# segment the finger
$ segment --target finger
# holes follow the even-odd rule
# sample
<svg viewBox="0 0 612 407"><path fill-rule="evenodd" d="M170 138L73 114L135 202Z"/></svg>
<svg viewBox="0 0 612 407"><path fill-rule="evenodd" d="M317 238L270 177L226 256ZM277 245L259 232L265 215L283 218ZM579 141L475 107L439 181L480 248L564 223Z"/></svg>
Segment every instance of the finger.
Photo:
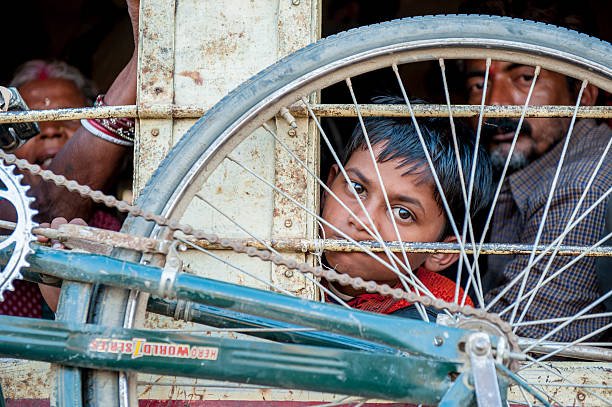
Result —
<svg viewBox="0 0 612 407"><path fill-rule="evenodd" d="M59 218L54 218L51 223L51 228L55 229L59 228L60 225L68 223L68 222L65 218L61 217L57 217Z"/></svg>
<svg viewBox="0 0 612 407"><path fill-rule="evenodd" d="M83 226L88 226L88 224L81 218L75 218L68 222L69 224L73 224Z"/></svg>
<svg viewBox="0 0 612 407"><path fill-rule="evenodd" d="M49 238L45 236L39 235L37 235L37 241L43 243L47 243L49 240ZM49 228L51 227L50 223L46 222L39 224L39 227L42 228Z"/></svg>

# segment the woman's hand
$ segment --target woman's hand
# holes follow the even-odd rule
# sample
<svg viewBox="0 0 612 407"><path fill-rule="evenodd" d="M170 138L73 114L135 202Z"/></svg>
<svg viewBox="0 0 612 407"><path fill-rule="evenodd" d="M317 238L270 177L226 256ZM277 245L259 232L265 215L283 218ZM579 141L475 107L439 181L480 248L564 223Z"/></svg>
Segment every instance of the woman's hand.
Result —
<svg viewBox="0 0 612 407"><path fill-rule="evenodd" d="M39 283L38 285L44 299L52 310L56 312L59 300L61 288ZM52 219L52 223L42 223L38 226L42 228L47 228L58 229L61 225L69 223L83 226L87 226L87 224L82 218L75 218L69 222L63 217ZM57 249L64 249L64 245L60 242L56 240L51 241L52 248ZM50 239L44 236L38 235L37 240L42 243L47 243Z"/></svg>

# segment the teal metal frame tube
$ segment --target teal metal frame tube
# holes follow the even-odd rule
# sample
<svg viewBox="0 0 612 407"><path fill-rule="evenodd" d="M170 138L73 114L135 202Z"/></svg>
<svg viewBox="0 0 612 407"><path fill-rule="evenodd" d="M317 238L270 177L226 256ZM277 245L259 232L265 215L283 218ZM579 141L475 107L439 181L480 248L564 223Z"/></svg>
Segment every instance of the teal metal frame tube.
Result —
<svg viewBox="0 0 612 407"><path fill-rule="evenodd" d="M410 402L437 404L452 385L451 378L455 376L460 368L458 363L420 357L395 355L319 347L210 337L158 331L115 328L93 325L5 316L0 316L0 356L44 361L78 367L197 377L286 388L310 390Z"/></svg>
<svg viewBox="0 0 612 407"><path fill-rule="evenodd" d="M177 298L276 320L292 323L349 336L397 348L409 353L447 361L461 361L458 343L467 340L470 331L420 321L353 310L334 305L321 303L241 286L184 273L177 273L170 295ZM156 267L121 261L98 255L55 250L38 246L29 258L31 271L40 272L68 280L109 285L129 289L134 289L159 295L162 270ZM497 339L492 337L493 345Z"/></svg>
<svg viewBox="0 0 612 407"><path fill-rule="evenodd" d="M218 328L235 329L239 331L244 328L264 328L281 329L285 331L248 331L243 333L248 335L278 342L317 346L334 347L344 349L395 354L402 354L398 349L383 345L325 331L300 331L303 327L295 324L264 318L206 305L194 303L181 305L189 308L189 317L187 321ZM147 311L174 318L178 301L174 300L167 300L155 297L150 297L147 306Z"/></svg>

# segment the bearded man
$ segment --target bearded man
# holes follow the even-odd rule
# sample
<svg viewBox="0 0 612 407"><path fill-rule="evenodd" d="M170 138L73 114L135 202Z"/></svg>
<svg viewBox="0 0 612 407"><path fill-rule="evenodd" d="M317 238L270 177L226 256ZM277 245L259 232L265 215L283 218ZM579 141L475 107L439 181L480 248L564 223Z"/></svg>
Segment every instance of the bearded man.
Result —
<svg viewBox="0 0 612 407"><path fill-rule="evenodd" d="M612 187L612 154L607 154L600 169L595 170L612 135L609 125L590 119L578 120L570 132L571 118L528 118L522 124L494 212L489 241L494 242L548 245L564 232L576 208L581 203L573 219L577 219ZM525 272L529 262L529 255L492 256L488 258L488 270L484 278L485 303L496 300L490 311L500 313L504 319L526 323L518 326L517 334L534 338L545 336L564 322L532 323L527 322L571 317L600 298L594 257L585 257L569 266L572 256L545 256ZM579 10L566 10L569 3L544 0L491 0L465 3L460 12L508 16L545 22L584 32L591 26L581 4ZM524 105L535 75L536 67L494 60L490 66L485 98L486 105ZM576 105L582 82L542 69L535 81L529 105ZM519 119L486 119L482 129L483 140L499 173L505 167ZM603 231L607 199L567 233L561 243L565 245L590 246L599 240ZM468 101L472 104L481 104L486 69L485 60L466 60L464 68ZM549 336L550 340L573 341L606 326L610 321L609 317L576 320ZM544 272L546 278L565 267L564 271L539 289L528 308L528 297L521 300L516 310L508 307L515 303L526 277L522 297L534 288ZM595 105L599 90L589 84L581 93L580 105ZM557 168L562 163L553 194L549 199ZM591 309L590 313L602 312L604 307L600 304ZM562 159L565 144L569 137L567 148ZM548 205L548 210L543 226L541 226ZM589 185L595 171L593 182Z"/></svg>

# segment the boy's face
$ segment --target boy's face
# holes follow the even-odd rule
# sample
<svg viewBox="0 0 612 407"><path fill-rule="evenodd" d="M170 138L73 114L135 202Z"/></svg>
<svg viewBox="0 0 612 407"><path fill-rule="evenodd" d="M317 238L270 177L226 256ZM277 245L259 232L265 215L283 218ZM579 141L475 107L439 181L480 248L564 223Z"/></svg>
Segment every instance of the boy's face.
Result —
<svg viewBox="0 0 612 407"><path fill-rule="evenodd" d="M356 241L367 240L375 240L358 221L356 217L372 231L375 227L384 241L398 241L391 218L393 216L402 242L432 242L438 240L445 225L445 216L433 196L433 186L431 182L422 182L422 174L403 174L407 167L399 167L401 158L377 164L385 187L391 211L388 211L382 188L379 183L375 168L368 150L358 149L351 156L345 167L350 183L348 183L335 164L330 171L327 184L331 190L357 217L351 216L331 194L325 193L322 203L322 218ZM326 258L330 266L339 272L346 273L351 276L376 281L380 283L394 284L398 279L395 273L369 255L362 252L345 253L341 252L326 252ZM408 253L407 257L413 270L422 264L431 255ZM322 225L326 239L345 239L342 235L326 225ZM354 187L375 226L368 221L352 191ZM378 144L373 147L375 157L377 157L382 146ZM386 254L378 254L380 258L389 263ZM403 259L403 253L396 253L398 259Z"/></svg>

